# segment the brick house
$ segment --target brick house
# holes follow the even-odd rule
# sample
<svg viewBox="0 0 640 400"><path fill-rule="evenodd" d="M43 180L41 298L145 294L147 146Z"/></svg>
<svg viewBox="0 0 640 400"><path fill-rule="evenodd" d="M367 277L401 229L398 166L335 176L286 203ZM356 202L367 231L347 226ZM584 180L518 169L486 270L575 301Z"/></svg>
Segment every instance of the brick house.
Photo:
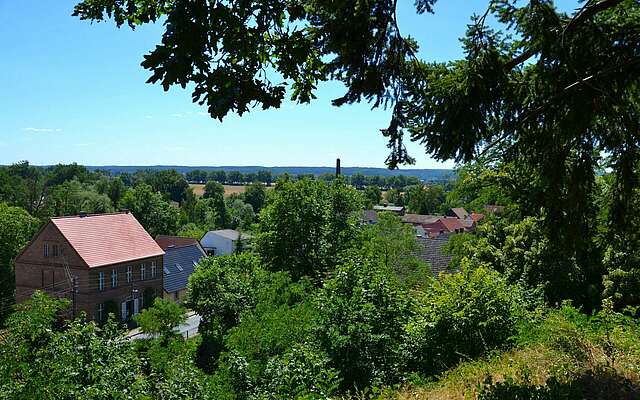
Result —
<svg viewBox="0 0 640 400"><path fill-rule="evenodd" d="M30 243L18 256L15 262L16 302L20 303L30 297L35 290L42 290L59 297L73 298L73 285L76 289L74 312L84 311L88 318L101 322L105 320L108 312L113 312L122 320L128 320L152 302L154 298L162 295L163 279L162 269L164 252L134 217L128 211L119 213L88 215L84 214L76 216L52 218L43 226Z"/></svg>

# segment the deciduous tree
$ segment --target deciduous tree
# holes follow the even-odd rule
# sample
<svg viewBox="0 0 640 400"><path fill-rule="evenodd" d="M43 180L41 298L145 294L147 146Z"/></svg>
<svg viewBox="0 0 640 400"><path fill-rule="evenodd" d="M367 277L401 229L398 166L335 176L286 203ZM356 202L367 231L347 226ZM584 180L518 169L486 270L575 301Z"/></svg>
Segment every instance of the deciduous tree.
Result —
<svg viewBox="0 0 640 400"><path fill-rule="evenodd" d="M31 216L22 208L9 206L4 203L0 203L0 327L6 316L11 312L11 307L14 303L15 295L14 259L18 254L29 241L38 229L41 221Z"/></svg>

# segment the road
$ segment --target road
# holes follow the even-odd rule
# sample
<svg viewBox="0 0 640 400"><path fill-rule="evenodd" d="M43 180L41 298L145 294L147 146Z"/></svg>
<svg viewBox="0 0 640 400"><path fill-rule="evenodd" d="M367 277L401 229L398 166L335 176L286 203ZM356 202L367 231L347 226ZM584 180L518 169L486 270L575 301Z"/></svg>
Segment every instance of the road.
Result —
<svg viewBox="0 0 640 400"><path fill-rule="evenodd" d="M181 334L184 338L189 338L197 334L199 324L202 318L194 312L192 311L187 314L187 320L182 324L176 328L176 332ZM151 338L152 335L141 333L139 327L130 331L126 336L129 339L133 340L140 339L144 339Z"/></svg>

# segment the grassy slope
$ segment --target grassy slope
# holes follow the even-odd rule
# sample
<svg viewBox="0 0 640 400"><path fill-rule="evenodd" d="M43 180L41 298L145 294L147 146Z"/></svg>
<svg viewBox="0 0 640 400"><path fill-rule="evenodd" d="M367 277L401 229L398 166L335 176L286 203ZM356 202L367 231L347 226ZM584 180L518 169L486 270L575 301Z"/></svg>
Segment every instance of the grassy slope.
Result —
<svg viewBox="0 0 640 400"><path fill-rule="evenodd" d="M592 322L576 321L560 312L555 312L537 325L532 323L524 327L519 336L520 344L509 350L498 352L483 359L464 362L449 370L434 382L420 385L407 385L396 391L386 392L381 399L433 399L437 400L464 399L507 399L511 398L570 399L574 398L597 399L640 399L640 335L637 326L613 323L609 328L595 327Z"/></svg>

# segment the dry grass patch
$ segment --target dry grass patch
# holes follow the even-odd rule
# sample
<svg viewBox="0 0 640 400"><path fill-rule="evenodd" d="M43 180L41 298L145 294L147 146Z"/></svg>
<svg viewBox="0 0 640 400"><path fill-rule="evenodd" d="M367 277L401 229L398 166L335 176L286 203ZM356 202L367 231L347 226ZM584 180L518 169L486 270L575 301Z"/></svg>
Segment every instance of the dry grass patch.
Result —
<svg viewBox="0 0 640 400"><path fill-rule="evenodd" d="M421 399L446 400L453 400L474 399L478 396L481 386L487 382L502 382L508 377L524 382L525 378L534 385L543 385L549 378L557 373L563 373L571 375L582 372L571 356L541 345L533 347L519 348L497 354L486 359L462 363L457 367L444 373L437 382L418 387L408 385L395 394L382 397L386 399L411 400Z"/></svg>
<svg viewBox="0 0 640 400"><path fill-rule="evenodd" d="M240 194L245 192L247 185L223 185L224 189L224 193L225 197L229 197L233 194ZM205 184L189 184L193 191L196 196L200 197L204 194L204 190ZM274 186L267 186L266 189L268 190L273 189Z"/></svg>

